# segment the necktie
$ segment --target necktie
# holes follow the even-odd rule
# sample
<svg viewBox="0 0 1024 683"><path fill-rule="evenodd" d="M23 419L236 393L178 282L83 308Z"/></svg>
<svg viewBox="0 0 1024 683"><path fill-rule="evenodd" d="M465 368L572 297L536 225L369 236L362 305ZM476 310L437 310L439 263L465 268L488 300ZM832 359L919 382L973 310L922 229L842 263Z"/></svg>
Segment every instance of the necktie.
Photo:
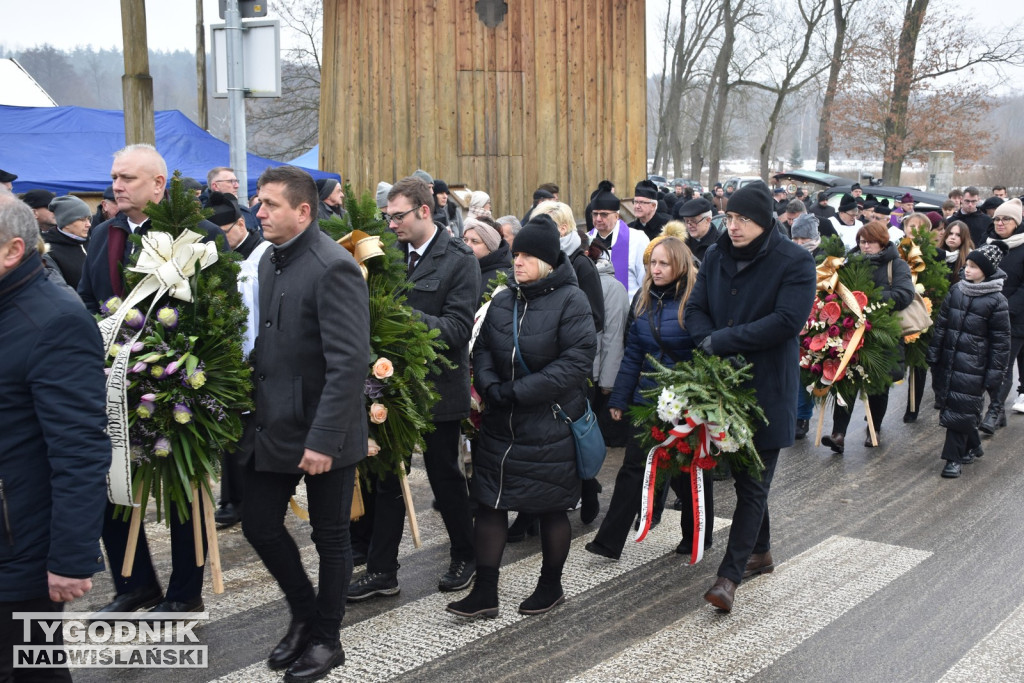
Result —
<svg viewBox="0 0 1024 683"><path fill-rule="evenodd" d="M408 274L411 275L415 268L420 257L419 253L412 250L409 254L408 270Z"/></svg>

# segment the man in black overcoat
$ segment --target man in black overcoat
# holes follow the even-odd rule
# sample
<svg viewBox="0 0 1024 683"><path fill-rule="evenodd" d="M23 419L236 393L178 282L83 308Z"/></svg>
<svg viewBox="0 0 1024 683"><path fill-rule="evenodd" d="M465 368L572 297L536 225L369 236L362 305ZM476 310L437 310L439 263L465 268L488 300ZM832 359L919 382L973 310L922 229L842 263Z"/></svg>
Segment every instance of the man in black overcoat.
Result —
<svg viewBox="0 0 1024 683"><path fill-rule="evenodd" d="M718 578L704 598L726 612L732 608L736 587L745 578L775 569L770 551L770 530L767 499L780 449L794 443L799 372L798 362L798 335L808 316L816 290L815 266L811 254L785 237L776 227L771 192L760 180L734 192L727 207L727 231L706 253L685 312L687 328L702 352L723 356L742 355L753 367L752 387L768 421L757 428L753 439L765 467L760 478L735 469L734 474L737 502L726 551L718 570Z"/></svg>

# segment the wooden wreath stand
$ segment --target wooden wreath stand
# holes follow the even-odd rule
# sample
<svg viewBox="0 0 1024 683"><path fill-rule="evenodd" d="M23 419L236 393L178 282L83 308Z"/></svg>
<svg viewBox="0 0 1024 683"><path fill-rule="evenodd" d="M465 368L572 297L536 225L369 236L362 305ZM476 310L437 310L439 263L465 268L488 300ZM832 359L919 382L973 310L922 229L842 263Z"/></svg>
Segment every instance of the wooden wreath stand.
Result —
<svg viewBox="0 0 1024 683"><path fill-rule="evenodd" d="M871 413L870 406L866 396L862 394L862 398L864 405L868 428L869 435L871 440L872 446L877 447L878 443L877 433L874 428ZM824 406L824 402L820 407L815 438L814 446L817 447L821 445L821 440L825 413ZM816 397L823 395L828 392L827 388L823 393L815 393Z"/></svg>

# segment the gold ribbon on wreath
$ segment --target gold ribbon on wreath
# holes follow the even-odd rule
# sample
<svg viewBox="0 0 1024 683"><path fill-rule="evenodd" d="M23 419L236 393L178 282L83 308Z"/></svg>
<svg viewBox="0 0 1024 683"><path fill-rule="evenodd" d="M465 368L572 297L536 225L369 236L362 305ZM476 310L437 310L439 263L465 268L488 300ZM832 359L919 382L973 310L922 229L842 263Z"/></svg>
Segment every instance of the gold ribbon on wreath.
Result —
<svg viewBox="0 0 1024 683"><path fill-rule="evenodd" d="M364 280L368 279L368 270L364 262L375 257L384 256L380 238L358 230L354 230L337 241L352 254L361 270Z"/></svg>
<svg viewBox="0 0 1024 683"><path fill-rule="evenodd" d="M856 315L856 320L854 332L847 346L838 368L835 373L834 378L840 377L858 349L866 330L866 317L859 303L850 290L839 281L839 270L846 262L846 258L829 256L816 268L817 284L817 289L839 296L843 303ZM822 396L828 393L828 388L815 390L815 395ZM826 380L823 376L820 382L824 385L830 385L837 380Z"/></svg>
<svg viewBox="0 0 1024 683"><path fill-rule="evenodd" d="M911 237L903 237L898 244L898 251L901 258L909 264L912 280L916 286L918 275L927 268L920 248Z"/></svg>

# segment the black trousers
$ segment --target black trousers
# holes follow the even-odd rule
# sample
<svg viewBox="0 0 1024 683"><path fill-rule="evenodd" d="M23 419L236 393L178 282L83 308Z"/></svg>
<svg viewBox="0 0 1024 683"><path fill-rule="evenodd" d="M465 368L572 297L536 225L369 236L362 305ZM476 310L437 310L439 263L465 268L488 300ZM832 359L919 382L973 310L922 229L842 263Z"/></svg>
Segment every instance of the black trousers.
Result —
<svg viewBox="0 0 1024 683"><path fill-rule="evenodd" d="M954 462L961 462L962 456L969 450L977 447L981 445L980 436L977 429L972 429L965 432L952 430L947 428L945 442L942 450L941 459Z"/></svg>
<svg viewBox="0 0 1024 683"><path fill-rule="evenodd" d="M244 427L241 439L232 450L222 453L222 465L220 481L220 493L219 504L224 505L230 503L237 507L242 506L243 498L245 471L244 456L253 453L255 431ZM249 418L248 414L243 416L243 423Z"/></svg>
<svg viewBox="0 0 1024 683"><path fill-rule="evenodd" d="M622 464L617 475L614 488L607 512L594 539L598 545L614 552L621 552L626 542L634 521L640 510L644 472L648 452L640 447L634 438L639 428L630 424L629 437ZM713 483L709 470L703 470L706 513L705 547L710 547L713 530L714 508ZM681 523L683 540L689 542L693 541L693 513L688 494L684 499ZM683 473L678 478L682 490L690 491L690 475Z"/></svg>
<svg viewBox="0 0 1024 683"><path fill-rule="evenodd" d="M32 621L28 640L24 637L23 620L14 620L13 613L18 612L52 612L59 623L63 609L63 603L56 603L46 597L20 601L0 602L0 681L17 683L70 682L72 679L68 668L15 668L14 648L18 646L63 646L62 628L58 627L53 632L53 640L48 640L38 621Z"/></svg>
<svg viewBox="0 0 1024 683"><path fill-rule="evenodd" d="M889 395L888 390L885 393L868 396L868 404L870 408L873 424L877 435L880 429L887 410ZM834 404L833 417L833 433L846 434L851 419L852 405L849 409L842 407L838 402Z"/></svg>
<svg viewBox="0 0 1024 683"><path fill-rule="evenodd" d="M732 471L737 498L729 539L725 554L718 570L718 575L739 584L742 579L746 564L751 554L767 552L771 548L770 537L770 523L767 502L768 495L780 449L772 449L758 452L766 467L759 479L739 470Z"/></svg>
<svg viewBox="0 0 1024 683"><path fill-rule="evenodd" d="M1024 350L1024 337L1011 337L1011 346L1009 360L1004 377L998 396L998 404L994 400L990 405L990 411L998 411L1004 409L1006 400L1013 385L1014 365L1014 361Z"/></svg>
<svg viewBox="0 0 1024 683"><path fill-rule="evenodd" d="M318 591L314 588L303 566L299 549L284 524L289 499L304 475L256 471L254 457L246 466L245 491L250 501L259 503L243 506L243 533L284 593L294 620L313 620L312 639L333 642L338 641L341 622L344 616L346 595L352 572L352 556L349 535L349 524L355 479L356 466L339 467L315 476L305 476L312 540L319 554Z"/></svg>
<svg viewBox="0 0 1024 683"><path fill-rule="evenodd" d="M426 472L451 544L450 552L452 560L474 560L473 525L467 483L459 462L460 421L435 422L435 431L424 436L425 443L424 458ZM392 475L374 483L373 528L367 558L367 571L386 573L397 571L399 546L403 533L406 513L398 476Z"/></svg>
<svg viewBox="0 0 1024 683"><path fill-rule="evenodd" d="M145 521L140 525L139 536L135 554L132 575L124 578L121 573L125 557L131 519L123 520L120 513L115 516L115 506L108 502L103 525L102 538L109 562L116 594L120 595L159 584L152 562L145 533ZM192 602L201 596L205 565L196 567L193 524L191 520L182 523L173 507L168 521L171 539L172 572L165 592L165 599L169 601ZM205 558L207 546L205 527L203 527L203 545ZM200 510L202 515L203 505L201 497Z"/></svg>

